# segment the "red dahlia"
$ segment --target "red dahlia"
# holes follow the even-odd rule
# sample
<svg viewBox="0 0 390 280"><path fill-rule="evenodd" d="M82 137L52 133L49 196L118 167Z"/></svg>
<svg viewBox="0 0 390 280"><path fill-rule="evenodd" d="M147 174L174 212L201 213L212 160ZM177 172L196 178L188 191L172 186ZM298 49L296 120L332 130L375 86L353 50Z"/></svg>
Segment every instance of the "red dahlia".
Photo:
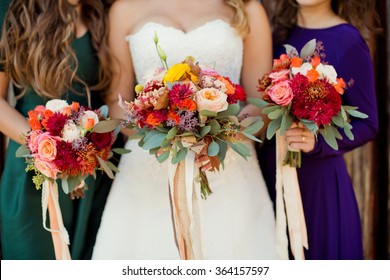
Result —
<svg viewBox="0 0 390 280"><path fill-rule="evenodd" d="M64 126L68 120L68 117L62 114L57 112L58 113L55 113L46 120L45 126L47 131L53 136L61 136L61 132Z"/></svg>

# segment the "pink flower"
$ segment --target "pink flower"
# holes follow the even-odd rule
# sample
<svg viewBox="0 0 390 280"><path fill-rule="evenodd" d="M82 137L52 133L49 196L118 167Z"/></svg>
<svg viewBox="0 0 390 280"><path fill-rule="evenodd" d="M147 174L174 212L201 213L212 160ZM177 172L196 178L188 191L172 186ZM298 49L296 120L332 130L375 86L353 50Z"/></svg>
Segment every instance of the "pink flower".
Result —
<svg viewBox="0 0 390 280"><path fill-rule="evenodd" d="M44 160L36 159L34 165L35 163L36 168L44 175L47 177L55 179L58 172L59 171L53 163L49 162Z"/></svg>
<svg viewBox="0 0 390 280"><path fill-rule="evenodd" d="M218 74L214 69L210 67L205 65L201 65L200 70L200 75L205 76L217 76Z"/></svg>
<svg viewBox="0 0 390 280"><path fill-rule="evenodd" d="M227 95L223 92L217 89L213 88L206 88L201 90L196 93L195 100L197 104L197 109L199 112L203 110L207 110L215 112L218 112L226 110L228 106L227 97Z"/></svg>
<svg viewBox="0 0 390 280"><path fill-rule="evenodd" d="M271 78L273 83L277 83L281 81L287 80L289 78L289 74L290 70L279 70L281 71L276 71L269 74L269 78Z"/></svg>
<svg viewBox="0 0 390 280"><path fill-rule="evenodd" d="M56 144L57 141L61 141L59 137L53 137L48 134L50 133L42 133L36 137L36 141L38 142L37 154L36 158L43 160L50 161L55 159L57 153Z"/></svg>
<svg viewBox="0 0 390 280"><path fill-rule="evenodd" d="M267 92L269 96L277 105L284 106L288 106L291 102L293 98L293 94L292 90L290 86L290 82L287 80L278 83L271 87Z"/></svg>
<svg viewBox="0 0 390 280"><path fill-rule="evenodd" d="M38 149L38 142L37 140L39 137L43 132L40 130L33 130L30 135L28 139L28 144L27 142L28 147L31 151L32 153L36 153Z"/></svg>

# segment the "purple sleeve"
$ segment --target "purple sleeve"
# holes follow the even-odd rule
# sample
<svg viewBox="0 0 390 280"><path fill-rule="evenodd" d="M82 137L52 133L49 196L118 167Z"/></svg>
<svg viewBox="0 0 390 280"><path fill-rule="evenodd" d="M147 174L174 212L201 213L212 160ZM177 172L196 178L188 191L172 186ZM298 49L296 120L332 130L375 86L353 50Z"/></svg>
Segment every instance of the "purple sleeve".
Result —
<svg viewBox="0 0 390 280"><path fill-rule="evenodd" d="M319 133L318 140L313 151L306 154L310 156L320 157L325 156L340 155L353 149L363 145L369 141L374 139L378 131L378 122L376 96L374 81L374 74L373 65L368 48L362 38L360 43L355 44L344 53L343 57L341 57L340 62L336 69L339 77L343 77L346 82L353 78L354 83L352 87L346 90L342 98L343 105L357 106L360 112L367 114L369 118L363 119L355 118L351 117L352 133L354 136L354 140L350 140L341 130L339 130L343 137L343 140L337 140L339 149L335 150L328 145Z"/></svg>

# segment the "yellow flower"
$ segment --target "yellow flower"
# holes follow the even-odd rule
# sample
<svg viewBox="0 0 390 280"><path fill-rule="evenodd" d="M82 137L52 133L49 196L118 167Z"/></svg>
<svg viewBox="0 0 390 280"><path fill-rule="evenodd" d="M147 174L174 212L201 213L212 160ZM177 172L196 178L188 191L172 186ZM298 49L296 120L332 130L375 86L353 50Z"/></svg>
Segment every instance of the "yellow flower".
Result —
<svg viewBox="0 0 390 280"><path fill-rule="evenodd" d="M179 63L181 64L176 64L174 65L169 69L164 77L164 85L168 82L172 83L177 81L189 79L196 84L198 83L198 77L194 74L191 71L191 69L189 65L185 63Z"/></svg>

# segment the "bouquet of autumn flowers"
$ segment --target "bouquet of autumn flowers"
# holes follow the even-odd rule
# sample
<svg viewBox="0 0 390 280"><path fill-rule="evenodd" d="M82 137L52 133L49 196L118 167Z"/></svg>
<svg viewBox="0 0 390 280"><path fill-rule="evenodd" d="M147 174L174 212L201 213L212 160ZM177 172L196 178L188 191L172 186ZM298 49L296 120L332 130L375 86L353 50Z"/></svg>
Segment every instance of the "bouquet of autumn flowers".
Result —
<svg viewBox="0 0 390 280"><path fill-rule="evenodd" d="M26 158L27 166L26 171L34 171L33 181L37 189L42 189L42 205L43 227L52 233L56 259L70 259L69 248L68 250L69 238L63 223L58 198L58 187L56 179L60 179L63 191L69 193L83 188L85 179L90 175L94 175L97 169L103 170L113 179L113 171L119 170L108 160L112 154L111 148L116 136L116 130L119 126L119 120L108 120L107 115L108 110L105 105L98 110L91 110L74 102L70 105L64 100L54 99L47 102L45 106L40 105L28 112L28 122L31 129L24 137L26 144L21 146L16 152L16 156ZM46 213L48 209L50 220L50 229L46 225ZM116 153L124 153L119 149Z"/></svg>
<svg viewBox="0 0 390 280"><path fill-rule="evenodd" d="M286 53L281 55L279 59L275 59L272 71L263 76L258 82L258 89L262 94L262 99L254 99L249 101L262 108L264 112L271 121L267 129L267 138L271 139L279 128L281 136L292 125L293 121L298 120L314 134L319 132L328 144L337 151L338 147L336 139L343 139L338 129L341 128L349 139L353 140L352 126L349 122L349 115L360 118L367 118L367 115L357 111L357 107L342 105L341 95L343 95L345 89L352 85L353 80L347 84L337 73L334 67L324 62L323 44L313 39L304 46L300 53L291 45L285 45ZM301 163L300 152L293 152L289 151L286 157L285 164L299 167Z"/></svg>
<svg viewBox="0 0 390 280"><path fill-rule="evenodd" d="M171 157L168 167L169 183L176 241L182 259L203 259L199 221L200 217L198 195L204 199L212 193L204 170L195 163L197 157L208 158L212 171L218 170L223 162L229 147L245 158L250 156L249 148L235 137L240 134L252 140L259 141L253 134L257 133L261 128L263 124L260 117L248 117L242 120L236 116L240 110L239 101L246 101L246 93L241 87L209 67L199 65L192 56L188 56L183 62L168 67L165 54L158 44L157 35L154 41L163 66L157 69L149 80L143 85L137 85L135 89L137 95L134 101L130 102L119 101L125 112L127 126L138 128L139 145L152 154L156 155L158 161L162 162ZM196 182L200 184L200 188L195 186Z"/></svg>

